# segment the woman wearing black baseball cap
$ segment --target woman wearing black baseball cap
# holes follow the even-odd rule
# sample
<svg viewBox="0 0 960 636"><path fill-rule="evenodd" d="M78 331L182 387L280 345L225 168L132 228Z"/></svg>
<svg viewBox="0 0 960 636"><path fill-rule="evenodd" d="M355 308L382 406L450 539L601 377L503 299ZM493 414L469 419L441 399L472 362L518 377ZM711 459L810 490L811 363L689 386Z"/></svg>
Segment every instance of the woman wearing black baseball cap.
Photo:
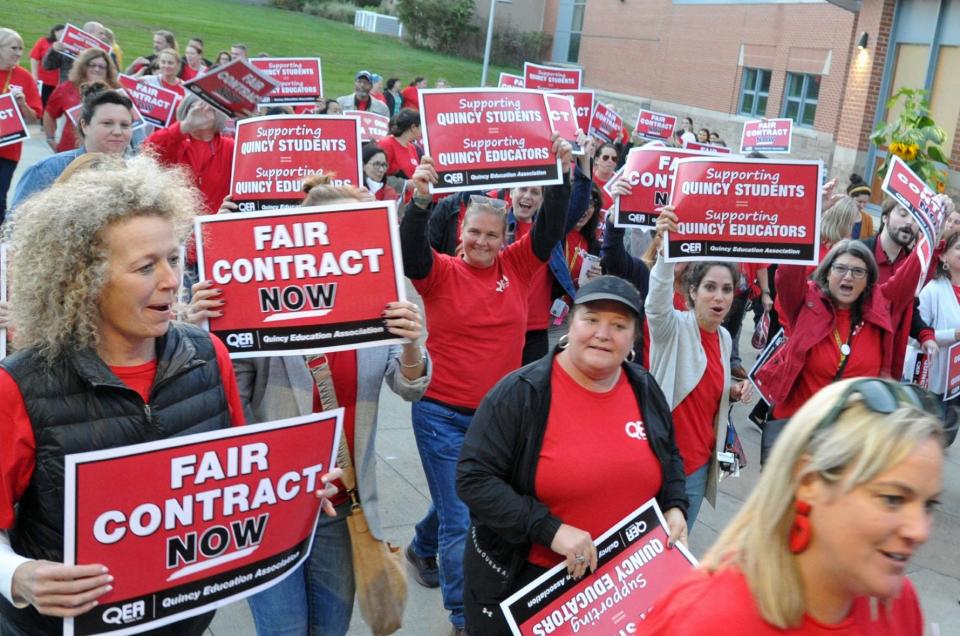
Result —
<svg viewBox="0 0 960 636"><path fill-rule="evenodd" d="M569 330L553 353L504 377L483 399L467 431L457 471L457 492L469 508L473 524L464 553L464 607L468 633L489 635L510 633L498 603L554 565L564 562L572 576L579 578L597 567L594 539L650 498L656 498L669 525L671 546L677 541L686 542L686 508L683 463L675 443L669 405L651 375L631 361L634 341L638 337L642 301L636 288L619 277L602 276L582 286L575 297ZM629 496L610 483L630 483Z"/></svg>

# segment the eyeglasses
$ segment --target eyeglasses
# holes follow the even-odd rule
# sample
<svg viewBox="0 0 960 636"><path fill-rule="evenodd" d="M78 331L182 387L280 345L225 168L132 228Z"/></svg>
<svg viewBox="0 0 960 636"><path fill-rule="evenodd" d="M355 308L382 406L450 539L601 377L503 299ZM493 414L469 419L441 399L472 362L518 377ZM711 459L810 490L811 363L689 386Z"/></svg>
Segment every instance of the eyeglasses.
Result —
<svg viewBox="0 0 960 636"><path fill-rule="evenodd" d="M841 278L844 278L849 272L854 279L862 279L866 277L867 273L867 269L860 267L852 267L842 264L831 264L831 271L836 274Z"/></svg>
<svg viewBox="0 0 960 636"><path fill-rule="evenodd" d="M387 162L369 162L371 163L366 164L371 166L374 168L385 169L389 166Z"/></svg>
<svg viewBox="0 0 960 636"><path fill-rule="evenodd" d="M506 208L507 204L505 200L478 195L471 195L469 200L471 205L487 206L495 209L502 210Z"/></svg>
<svg viewBox="0 0 960 636"><path fill-rule="evenodd" d="M818 424L815 431L823 430L834 424L841 414L848 406L849 397L859 395L864 406L874 413L889 415L902 406L912 406L943 420L944 413L942 401L934 394L914 384L903 384L877 378L866 378L852 382L839 397L836 404Z"/></svg>
<svg viewBox="0 0 960 636"><path fill-rule="evenodd" d="M100 70L107 70L108 66L105 64L99 64L91 63L87 65L88 70L89 69Z"/></svg>

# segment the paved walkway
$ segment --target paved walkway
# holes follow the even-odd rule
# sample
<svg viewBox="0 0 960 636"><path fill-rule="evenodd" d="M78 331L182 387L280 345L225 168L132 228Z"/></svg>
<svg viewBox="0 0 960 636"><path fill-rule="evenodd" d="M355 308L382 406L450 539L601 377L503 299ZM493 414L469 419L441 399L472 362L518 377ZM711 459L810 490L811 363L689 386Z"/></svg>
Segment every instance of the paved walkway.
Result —
<svg viewBox="0 0 960 636"><path fill-rule="evenodd" d="M382 394L377 446L379 459L378 477L381 494L383 522L387 540L404 546L412 536L414 524L425 514L429 504L429 492L421 467L411 427L409 406L385 388ZM955 445L945 467L943 505L937 516L932 538L913 559L909 572L921 599L928 625L937 622L942 636L960 634L960 465ZM746 408L738 406L735 410L735 421L750 462L739 479L725 479L721 484L716 510L705 503L690 541L690 547L695 555L702 555L744 501L758 479L759 431L746 420ZM416 584L411 575L405 625L397 634L416 636L437 636L450 633L439 591L425 589ZM246 603L240 602L220 610L209 630L216 636L253 636L254 628ZM22 166L48 153L40 138L27 141ZM748 367L755 357L746 331L741 337L741 349ZM349 635L358 636L369 634L356 610ZM410 297L415 299L416 293L408 286Z"/></svg>

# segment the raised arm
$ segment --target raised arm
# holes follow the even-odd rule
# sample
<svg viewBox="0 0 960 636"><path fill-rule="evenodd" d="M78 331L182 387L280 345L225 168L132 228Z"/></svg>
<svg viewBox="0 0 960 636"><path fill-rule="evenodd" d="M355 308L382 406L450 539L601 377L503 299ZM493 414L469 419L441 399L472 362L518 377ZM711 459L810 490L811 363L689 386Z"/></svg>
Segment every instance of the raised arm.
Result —
<svg viewBox="0 0 960 636"><path fill-rule="evenodd" d="M531 230L531 243L534 254L542 262L547 262L554 246L563 238L566 215L569 207L571 188L570 184L569 167L572 155L572 150L569 143L554 134L554 141L553 150L561 162L561 169L564 175L562 185L545 187L543 208L537 217Z"/></svg>
<svg viewBox="0 0 960 636"><path fill-rule="evenodd" d="M428 239L428 223L430 216L430 206L432 198L429 189L429 183L437 183L437 174L431 158L425 155L422 159L412 178L416 188L413 198L406 210L399 228L405 275L412 280L424 279L429 275L433 265L432 249Z"/></svg>

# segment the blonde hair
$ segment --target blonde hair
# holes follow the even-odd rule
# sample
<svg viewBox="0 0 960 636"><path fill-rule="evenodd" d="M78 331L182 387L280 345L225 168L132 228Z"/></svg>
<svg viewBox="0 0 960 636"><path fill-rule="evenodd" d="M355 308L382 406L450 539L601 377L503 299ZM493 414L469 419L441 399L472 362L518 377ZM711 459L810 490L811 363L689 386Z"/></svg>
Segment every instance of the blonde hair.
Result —
<svg viewBox="0 0 960 636"><path fill-rule="evenodd" d="M12 29L4 27L0 27L0 47L8 46L12 41L19 41L22 47L23 45L23 40L19 33Z"/></svg>
<svg viewBox="0 0 960 636"><path fill-rule="evenodd" d="M850 238L849 234L846 234L860 218L860 213L855 200L848 196L844 196L823 213L821 220L821 242L832 245L843 239Z"/></svg>
<svg viewBox="0 0 960 636"><path fill-rule="evenodd" d="M332 173L318 173L304 178L303 189L305 196L301 206L310 206L330 204L344 200L372 201L373 197L370 193L350 185L341 186L333 185L332 180L336 176Z"/></svg>
<svg viewBox="0 0 960 636"><path fill-rule="evenodd" d="M187 174L181 168L164 168L148 155L123 161L92 162L86 169L75 169L68 179L30 197L18 209L15 218L4 226L4 237L10 244L10 305L15 326L14 343L17 349L35 347L42 358L50 362L69 348L95 347L99 342L99 300L107 275L110 255L104 241L104 231L112 225L139 216L158 217L171 222L180 241L188 237L195 212L202 209L202 200Z"/></svg>
<svg viewBox="0 0 960 636"><path fill-rule="evenodd" d="M902 406L890 415L877 414L866 407L858 395L851 396L834 424L821 427L821 422L854 379L834 383L820 390L790 419L779 438L755 488L741 509L700 562L700 567L712 572L730 565L736 567L744 574L763 619L781 629L800 626L806 611L804 588L796 559L789 549L789 534L795 518L794 505L796 489L805 477L814 474L848 492L874 479L902 461L921 443L931 438L942 441L944 433L940 420L913 407Z"/></svg>
<svg viewBox="0 0 960 636"><path fill-rule="evenodd" d="M89 170L108 170L124 167L124 161L119 157L105 153L97 152L87 152L79 156L69 163L63 171L54 181L54 185L65 183L71 179L77 174Z"/></svg>
<svg viewBox="0 0 960 636"><path fill-rule="evenodd" d="M117 77L117 70L111 57L105 52L97 48L91 48L83 51L75 59L68 75L68 80L80 89L81 85L87 82L86 75L88 65L95 59L102 59L107 66L105 79L101 81L106 84L111 88L118 88L120 87Z"/></svg>

